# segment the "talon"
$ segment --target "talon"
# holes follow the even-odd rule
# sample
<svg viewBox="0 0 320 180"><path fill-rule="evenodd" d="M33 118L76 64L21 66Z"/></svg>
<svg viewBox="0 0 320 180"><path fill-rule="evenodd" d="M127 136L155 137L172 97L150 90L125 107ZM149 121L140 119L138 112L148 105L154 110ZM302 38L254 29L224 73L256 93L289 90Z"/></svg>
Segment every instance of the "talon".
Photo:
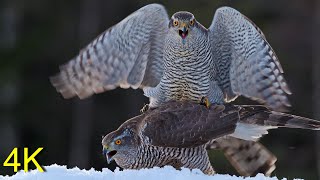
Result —
<svg viewBox="0 0 320 180"><path fill-rule="evenodd" d="M207 107L208 109L210 107L210 103L208 98L206 97L202 97L200 103L200 105L203 105Z"/></svg>
<svg viewBox="0 0 320 180"><path fill-rule="evenodd" d="M140 113L142 113L146 112L149 108L149 104L145 104L140 111Z"/></svg>

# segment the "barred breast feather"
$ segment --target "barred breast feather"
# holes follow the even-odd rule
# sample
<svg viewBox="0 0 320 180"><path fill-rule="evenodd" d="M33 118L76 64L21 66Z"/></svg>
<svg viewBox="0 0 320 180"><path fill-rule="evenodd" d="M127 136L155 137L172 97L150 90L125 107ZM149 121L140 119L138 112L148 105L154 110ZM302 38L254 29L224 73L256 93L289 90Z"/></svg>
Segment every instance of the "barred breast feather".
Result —
<svg viewBox="0 0 320 180"><path fill-rule="evenodd" d="M191 28L187 38L184 40L180 37L175 29L170 29L165 39L163 60L164 70L161 80L158 86L154 88L145 88L144 91L145 95L155 99L155 101L151 100L150 105L154 107L170 100L185 100L197 102L201 101L201 97L208 96L211 84L212 62L212 56L210 40L208 34L207 29L203 27L200 23L196 22L196 24Z"/></svg>

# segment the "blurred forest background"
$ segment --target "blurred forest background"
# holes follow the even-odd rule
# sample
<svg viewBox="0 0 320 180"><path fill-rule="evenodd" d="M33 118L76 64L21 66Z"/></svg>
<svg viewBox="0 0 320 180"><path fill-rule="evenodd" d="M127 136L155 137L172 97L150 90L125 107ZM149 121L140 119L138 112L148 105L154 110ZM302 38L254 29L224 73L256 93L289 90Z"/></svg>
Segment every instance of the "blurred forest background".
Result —
<svg viewBox="0 0 320 180"><path fill-rule="evenodd" d="M94 96L85 100L74 99L66 100L61 97L50 84L48 77L58 72L58 67L72 58L87 44L107 28L115 24L142 6L156 1L143 0L130 0L124 1L110 0L0 0L0 163L0 174L13 174L13 168L2 167L2 163L14 147L29 147L31 153L39 147L45 148L37 157L38 162L43 165L50 165L54 163L71 167L77 166L88 169L93 167L99 170L104 167L114 168L115 164L107 165L101 153L101 136L115 129L124 121L138 114L141 107L148 102L141 90L124 89L118 89ZM320 0L243 0L239 1L225 0L206 1L202 0L191 1L183 0L167 1L157 1L166 7L170 16L176 11L185 10L192 12L203 25L209 27L216 9L224 5L234 7L251 19L261 28L282 63L286 78L293 93L289 98L292 104L291 113L298 115L320 119ZM260 141L278 157L277 168L274 174L279 177L298 177L310 180L320 179L320 134L313 131L281 129L273 131ZM236 173L220 152L210 152L213 165L219 173ZM244 98L240 98L235 103L245 104L250 102ZM22 150L19 157L22 161Z"/></svg>

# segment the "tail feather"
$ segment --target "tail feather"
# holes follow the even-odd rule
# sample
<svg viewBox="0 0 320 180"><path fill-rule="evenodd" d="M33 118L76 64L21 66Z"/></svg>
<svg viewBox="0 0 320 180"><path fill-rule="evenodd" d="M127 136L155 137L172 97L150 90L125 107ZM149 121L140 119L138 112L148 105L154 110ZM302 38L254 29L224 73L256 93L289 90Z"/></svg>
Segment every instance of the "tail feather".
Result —
<svg viewBox="0 0 320 180"><path fill-rule="evenodd" d="M320 130L320 121L307 118L293 115L277 112L272 111L272 113L267 121L270 125L274 125L279 127L296 128L306 129L313 130Z"/></svg>
<svg viewBox="0 0 320 180"><path fill-rule="evenodd" d="M212 146L208 144L207 148L209 149L213 148L217 149L221 149L228 160L241 176L252 176L261 173L266 174L264 175L270 176L275 169L276 168L275 163L277 160L276 156L274 155L267 149L261 144L257 142L241 140L236 138L229 137L223 138L218 139L214 142L212 142Z"/></svg>
<svg viewBox="0 0 320 180"><path fill-rule="evenodd" d="M313 130L320 130L320 121L293 115L272 111L263 106L254 106L250 105L246 106L242 105L240 106L236 106L239 110L239 119L234 133L229 135L229 136L213 140L207 143L207 149L221 149L226 157L241 176L249 176L255 175L258 173L264 173L265 175L269 175L276 169L275 163L277 159L272 153L261 144L257 142L259 138L268 133L268 130L280 127L293 128L297 128Z"/></svg>
<svg viewBox="0 0 320 180"><path fill-rule="evenodd" d="M243 123L254 124L258 125L274 127L274 128L279 127L293 128L297 128L313 130L320 130L320 121L315 120L303 117L293 115L279 112L272 111L267 108L263 106L241 106L241 109L239 113L240 115L240 122Z"/></svg>
<svg viewBox="0 0 320 180"><path fill-rule="evenodd" d="M268 134L268 130L273 129L280 127L291 128L296 128L314 130L320 130L320 121L288 114L272 111L264 106L241 105L236 107L239 108L239 120L236 127L235 131L230 136L240 139L252 141L256 141L264 135Z"/></svg>

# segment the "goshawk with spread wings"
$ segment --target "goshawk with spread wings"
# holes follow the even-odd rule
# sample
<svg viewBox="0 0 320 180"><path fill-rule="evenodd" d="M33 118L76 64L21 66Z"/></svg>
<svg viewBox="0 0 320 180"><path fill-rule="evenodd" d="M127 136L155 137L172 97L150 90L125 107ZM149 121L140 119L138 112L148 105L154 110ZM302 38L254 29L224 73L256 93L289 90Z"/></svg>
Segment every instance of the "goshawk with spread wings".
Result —
<svg viewBox="0 0 320 180"><path fill-rule="evenodd" d="M150 106L155 107L170 100L188 100L199 102L202 97L208 97L211 103L220 104L233 100L240 94L267 104L272 108L284 108L290 105L286 95L291 93L282 74L283 70L273 50L258 27L247 18L236 10L229 7L224 7L217 9L211 25L208 29L199 23L191 13L183 11L173 14L170 20L164 6L157 4L150 4L139 9L117 24L105 31L80 52L74 59L61 67L61 72L55 76L51 78L51 82L62 95L66 98L76 97L85 98L95 93L99 93L119 87L143 88L145 95L150 98Z"/></svg>

